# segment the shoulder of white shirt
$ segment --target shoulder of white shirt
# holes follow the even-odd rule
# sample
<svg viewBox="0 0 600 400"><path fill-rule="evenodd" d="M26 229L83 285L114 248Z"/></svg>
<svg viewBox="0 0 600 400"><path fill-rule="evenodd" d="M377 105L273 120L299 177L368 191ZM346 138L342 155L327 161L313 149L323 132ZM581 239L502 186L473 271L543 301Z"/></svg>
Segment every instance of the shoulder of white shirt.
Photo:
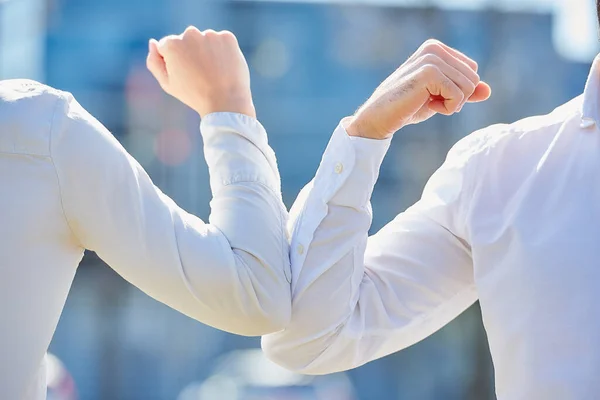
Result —
<svg viewBox="0 0 600 400"><path fill-rule="evenodd" d="M65 99L66 93L35 81L24 79L0 80L0 152L19 154L27 154L41 156L49 156L50 135L58 103L61 99Z"/></svg>
<svg viewBox="0 0 600 400"><path fill-rule="evenodd" d="M500 123L492 125L476 131L466 136L457 142L451 150L452 156L467 159L479 154L493 151L493 148L507 141L517 140L525 135L538 134L544 135L556 131L565 123L573 119L580 121L581 115L581 108L583 101L583 94L563 104L547 114L527 117L512 123Z"/></svg>

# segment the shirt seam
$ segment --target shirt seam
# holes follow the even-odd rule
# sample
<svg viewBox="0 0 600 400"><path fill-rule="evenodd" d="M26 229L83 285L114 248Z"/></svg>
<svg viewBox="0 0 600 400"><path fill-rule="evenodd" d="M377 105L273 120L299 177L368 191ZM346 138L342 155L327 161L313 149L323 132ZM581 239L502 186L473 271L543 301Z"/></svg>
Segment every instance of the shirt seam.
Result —
<svg viewBox="0 0 600 400"><path fill-rule="evenodd" d="M50 130L49 141L49 158L54 170L57 181L57 185L59 190L59 196L62 213L66 223L71 233L81 248L85 248L82 244L78 236L73 228L72 224L67 214L65 205L64 198L63 190L58 169L54 160L53 153L53 140L55 132L59 106L62 104L68 104L64 97L60 96L56 103L54 107Z"/></svg>
<svg viewBox="0 0 600 400"><path fill-rule="evenodd" d="M8 155L12 155L16 156L21 155L26 156L30 156L49 159L51 155L47 154L42 154L33 152L25 151L14 151L0 150L0 154Z"/></svg>
<svg viewBox="0 0 600 400"><path fill-rule="evenodd" d="M0 150L0 154L2 154L12 156L27 156L50 159L50 155L48 154L43 154L27 151L12 151Z"/></svg>

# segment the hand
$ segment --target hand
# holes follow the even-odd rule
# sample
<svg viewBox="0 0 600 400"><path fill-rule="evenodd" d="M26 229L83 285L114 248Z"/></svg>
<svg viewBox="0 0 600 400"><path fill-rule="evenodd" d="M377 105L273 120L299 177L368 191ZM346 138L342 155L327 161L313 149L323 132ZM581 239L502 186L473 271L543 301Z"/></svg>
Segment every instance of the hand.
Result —
<svg viewBox="0 0 600 400"><path fill-rule="evenodd" d="M167 36L158 42L152 38L149 43L149 53L147 59L147 66L165 92L178 99L199 113L201 117L214 112L234 112L256 117L250 87L250 78L248 66L234 35L227 31L216 32L212 30L200 31L194 27L188 27L183 34Z"/></svg>
<svg viewBox="0 0 600 400"><path fill-rule="evenodd" d="M428 119L437 113L449 115L460 111L466 102L480 102L488 99L492 93L489 85L481 81L477 73L477 63L458 51L436 40L428 40L401 66L386 79L349 121L346 129L349 135L378 139L388 138L404 126L419 123Z"/></svg>

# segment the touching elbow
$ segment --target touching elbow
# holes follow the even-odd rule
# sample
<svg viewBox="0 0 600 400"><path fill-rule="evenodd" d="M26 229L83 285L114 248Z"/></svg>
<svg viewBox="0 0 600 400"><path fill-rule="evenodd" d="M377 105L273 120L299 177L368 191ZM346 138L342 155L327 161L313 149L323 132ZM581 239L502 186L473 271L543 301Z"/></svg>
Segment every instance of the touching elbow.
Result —
<svg viewBox="0 0 600 400"><path fill-rule="evenodd" d="M290 346L283 343L279 340L280 333L273 335L269 335L261 337L261 347L266 358L278 365L290 371L298 373L302 373L305 365L299 362L299 357L297 357L297 351Z"/></svg>
<svg viewBox="0 0 600 400"><path fill-rule="evenodd" d="M254 258L244 255L238 255L238 275L243 287L243 295L238 298L238 306L242 313L242 325L236 333L248 336L260 336L270 334L284 330L290 322L292 310L291 287L283 272L283 268L279 265L273 266L263 262L259 262Z"/></svg>
<svg viewBox="0 0 600 400"><path fill-rule="evenodd" d="M261 336L270 334L284 330L288 325L291 319L291 301L286 301L280 298L281 299L271 299L270 301L262 303L260 309L251 318L250 324L252 331L252 336Z"/></svg>
<svg viewBox="0 0 600 400"><path fill-rule="evenodd" d="M266 335L281 331L287 327L291 318L291 305L289 300L281 299L278 301L255 301L258 299L246 298L232 303L228 303L226 307L221 307L213 307L209 317L204 313L192 313L188 314L197 320L215 328L234 334L242 336L253 337Z"/></svg>
<svg viewBox="0 0 600 400"><path fill-rule="evenodd" d="M284 330L290 322L291 318L291 296L289 288L284 285L279 289L257 296L253 293L249 298L242 299L238 307L238 317L235 318L237 327L233 333L246 336L261 336L270 334Z"/></svg>
<svg viewBox="0 0 600 400"><path fill-rule="evenodd" d="M338 371L327 370L327 366L318 367L317 365L320 358L321 350L316 352L304 345L293 345L288 342L285 337L285 332L281 332L273 335L262 336L261 345L263 352L268 359L274 363L290 371L301 374L308 375L323 375Z"/></svg>

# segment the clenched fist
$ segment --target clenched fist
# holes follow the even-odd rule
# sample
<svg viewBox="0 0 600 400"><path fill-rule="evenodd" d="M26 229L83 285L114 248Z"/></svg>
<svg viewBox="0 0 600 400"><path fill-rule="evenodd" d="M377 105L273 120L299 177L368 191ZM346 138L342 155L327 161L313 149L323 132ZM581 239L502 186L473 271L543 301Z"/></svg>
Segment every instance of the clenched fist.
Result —
<svg viewBox="0 0 600 400"><path fill-rule="evenodd" d="M460 111L466 102L479 102L488 99L492 92L489 85L481 81L477 71L477 63L458 51L436 40L428 40L401 66L386 79L366 102L347 123L347 131L349 135L380 139L387 138L406 125L419 123L428 119L436 113L450 115Z"/></svg>
<svg viewBox="0 0 600 400"><path fill-rule="evenodd" d="M183 34L167 36L159 41L150 40L147 66L165 92L178 99L199 113L201 117L214 112L234 112L256 117L250 87L250 76L248 66L234 35L227 31L216 32L212 30L201 31L194 27L188 27Z"/></svg>

